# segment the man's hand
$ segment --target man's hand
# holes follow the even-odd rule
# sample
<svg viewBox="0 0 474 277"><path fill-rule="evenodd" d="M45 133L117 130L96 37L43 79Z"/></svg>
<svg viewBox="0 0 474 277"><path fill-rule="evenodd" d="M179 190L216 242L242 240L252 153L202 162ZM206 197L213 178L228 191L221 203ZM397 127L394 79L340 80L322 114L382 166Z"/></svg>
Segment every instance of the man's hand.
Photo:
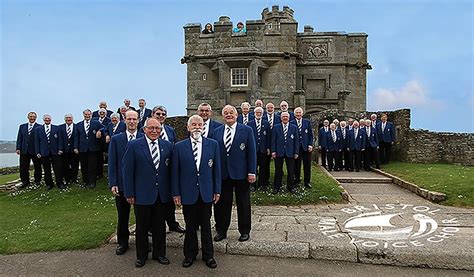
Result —
<svg viewBox="0 0 474 277"><path fill-rule="evenodd" d="M294 157L294 159L298 159L299 155L297 154L295 154Z"/></svg>
<svg viewBox="0 0 474 277"><path fill-rule="evenodd" d="M74 149L74 153L77 154L79 154L79 150L78 149Z"/></svg>
<svg viewBox="0 0 474 277"><path fill-rule="evenodd" d="M256 176L253 174L248 174L248 175L247 179L249 183L254 183L256 180Z"/></svg>
<svg viewBox="0 0 474 277"><path fill-rule="evenodd" d="M100 130L96 132L96 138L100 139L102 136L101 131Z"/></svg>
<svg viewBox="0 0 474 277"><path fill-rule="evenodd" d="M120 196L119 191L119 190L118 186L112 186L111 189L112 194L117 197L118 196Z"/></svg>
<svg viewBox="0 0 474 277"><path fill-rule="evenodd" d="M274 159L276 158L276 152L273 152L271 155L273 160Z"/></svg>
<svg viewBox="0 0 474 277"><path fill-rule="evenodd" d="M16 154L19 155L20 155L20 150L16 150Z"/></svg>
<svg viewBox="0 0 474 277"><path fill-rule="evenodd" d="M133 197L129 197L128 199L127 197L127 202L132 205L136 204L135 203L135 198Z"/></svg>
<svg viewBox="0 0 474 277"><path fill-rule="evenodd" d="M62 155L63 153L62 149L61 151L60 149L58 152L58 155Z"/></svg>
<svg viewBox="0 0 474 277"><path fill-rule="evenodd" d="M267 155L271 155L271 150L269 149L267 149Z"/></svg>
<svg viewBox="0 0 474 277"><path fill-rule="evenodd" d="M214 194L213 199L214 204L215 204L219 201L220 197L220 194Z"/></svg>
<svg viewBox="0 0 474 277"><path fill-rule="evenodd" d="M37 158L41 158L41 154L37 154Z"/></svg>
<svg viewBox="0 0 474 277"><path fill-rule="evenodd" d="M110 137L108 134L105 139L106 143L109 143L110 141Z"/></svg>
<svg viewBox="0 0 474 277"><path fill-rule="evenodd" d="M175 204L176 205L180 206L181 204L181 197L179 196L175 196L174 195L173 200Z"/></svg>

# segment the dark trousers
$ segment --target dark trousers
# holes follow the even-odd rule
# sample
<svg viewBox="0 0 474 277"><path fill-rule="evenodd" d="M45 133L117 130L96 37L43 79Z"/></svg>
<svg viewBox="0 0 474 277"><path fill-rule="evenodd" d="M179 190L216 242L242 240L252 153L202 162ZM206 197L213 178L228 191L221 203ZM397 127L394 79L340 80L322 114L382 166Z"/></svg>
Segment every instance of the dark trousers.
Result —
<svg viewBox="0 0 474 277"><path fill-rule="evenodd" d="M278 191L281 187L282 185L283 171L283 162L285 162L287 171L287 190L289 191L293 189L294 187L294 164L295 160L294 157L276 157L275 160L275 166L274 185L274 189Z"/></svg>
<svg viewBox="0 0 474 277"><path fill-rule="evenodd" d="M20 166L20 177L22 184L27 185L31 184L30 183L30 178L29 173L30 165L31 161L33 161L34 169L34 179L35 183L37 183L41 181L42 177L41 160L34 155L26 154L20 154L19 160Z"/></svg>
<svg viewBox="0 0 474 277"><path fill-rule="evenodd" d="M100 178L104 177L104 172L103 174L104 168L103 170L104 164L105 155L104 151L99 151L98 155L97 164L97 168L96 170L97 174L96 178Z"/></svg>
<svg viewBox="0 0 474 277"><path fill-rule="evenodd" d="M195 259L198 253L198 244L197 231L200 227L201 233L202 259L207 260L214 257L214 252L212 240L211 225L210 220L212 212L211 208L213 203L203 203L201 196L199 196L196 203L191 205L183 205L183 214L186 225L186 229L183 252L185 257L188 258Z"/></svg>
<svg viewBox="0 0 474 277"><path fill-rule="evenodd" d="M64 152L62 155L63 164L64 170L64 177L66 184L69 184L76 181L77 180L79 163L79 155L73 152Z"/></svg>
<svg viewBox="0 0 474 277"><path fill-rule="evenodd" d="M44 173L44 177L46 186L51 187L55 186L54 185L52 177L52 169L53 167L55 178L56 184L59 188L63 186L63 172L62 165L61 156L57 155L47 155L49 156L44 156L40 158L41 164L43 168Z"/></svg>
<svg viewBox="0 0 474 277"><path fill-rule="evenodd" d="M351 151L351 152L354 159L354 166L356 170L360 170L362 167L362 157L365 151L364 152L362 151L355 150Z"/></svg>
<svg viewBox="0 0 474 277"><path fill-rule="evenodd" d="M264 188L268 187L269 178L270 172L270 156L265 153L262 153L258 152L257 155L257 167L258 165L257 174L257 179L258 187L260 188Z"/></svg>
<svg viewBox="0 0 474 277"><path fill-rule="evenodd" d="M364 165L364 169L366 170L370 170L370 164L374 162L377 168L380 168L380 162L379 158L378 149L375 147L367 147L365 150Z"/></svg>
<svg viewBox="0 0 474 277"><path fill-rule="evenodd" d="M327 151L326 149L322 147L320 150L321 158L321 165L324 167L326 167L327 163Z"/></svg>
<svg viewBox="0 0 474 277"><path fill-rule="evenodd" d="M117 212L118 217L117 230L117 241L120 246L128 247L129 238L130 234L129 229L129 221L131 205L127 201L124 195L124 192L120 191L118 196L115 197L115 201Z"/></svg>
<svg viewBox="0 0 474 277"><path fill-rule="evenodd" d="M173 201L171 201L169 202L164 204L165 206L165 219L167 224L170 229L172 228L176 228L179 224L176 220L175 213L176 207Z"/></svg>
<svg viewBox="0 0 474 277"><path fill-rule="evenodd" d="M352 169L352 160L351 162L352 155L350 150L346 150L348 149L346 148L341 151L341 164L340 168L345 168L343 169L348 170Z"/></svg>
<svg viewBox="0 0 474 277"><path fill-rule="evenodd" d="M390 142L381 142L379 151L380 153L380 160L382 164L387 164L390 162L391 154L392 143Z"/></svg>
<svg viewBox="0 0 474 277"><path fill-rule="evenodd" d="M89 151L87 152L83 152L79 153L81 168L82 177L84 184L88 185L89 184L95 184L97 175L97 164L100 152L101 151Z"/></svg>
<svg viewBox="0 0 474 277"><path fill-rule="evenodd" d="M308 184L310 183L311 175L311 152L306 151L301 147L300 146L298 158L296 159L295 160L295 168L294 172L295 178L294 178L296 183L299 183L301 180L300 176L301 174L301 164L303 164L304 184Z"/></svg>
<svg viewBox="0 0 474 277"><path fill-rule="evenodd" d="M153 205L140 205L136 204L134 207L134 211L136 219L136 251L137 259L146 260L148 256L149 243L148 238L148 231L151 230L152 236L152 258L156 259L160 256L166 256L166 237L165 214L165 205L161 201L159 195Z"/></svg>
<svg viewBox="0 0 474 277"><path fill-rule="evenodd" d="M220 200L214 205L214 214L216 225L216 231L221 234L226 234L231 222L231 218L234 187L235 189L235 195L237 207L238 223L238 229L241 234L249 234L251 229L251 215L250 192L250 185L246 179L240 180L233 180L229 178L222 181L221 194Z"/></svg>
<svg viewBox="0 0 474 277"><path fill-rule="evenodd" d="M328 151L327 153L328 165L328 169L331 170L339 170L340 161L339 161L341 156L340 153L340 151Z"/></svg>

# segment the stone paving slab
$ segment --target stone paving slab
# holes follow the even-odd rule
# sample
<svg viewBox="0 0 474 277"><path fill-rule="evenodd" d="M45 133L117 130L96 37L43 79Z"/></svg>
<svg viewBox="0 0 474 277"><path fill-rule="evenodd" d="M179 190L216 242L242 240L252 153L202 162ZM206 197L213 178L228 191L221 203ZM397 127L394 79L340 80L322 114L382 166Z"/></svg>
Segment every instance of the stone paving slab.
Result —
<svg viewBox="0 0 474 277"><path fill-rule="evenodd" d="M350 195L357 194L383 195L405 195L409 194L409 193L400 189L400 190L391 189L392 184L368 184L362 183L358 184L354 183L342 183L342 185Z"/></svg>

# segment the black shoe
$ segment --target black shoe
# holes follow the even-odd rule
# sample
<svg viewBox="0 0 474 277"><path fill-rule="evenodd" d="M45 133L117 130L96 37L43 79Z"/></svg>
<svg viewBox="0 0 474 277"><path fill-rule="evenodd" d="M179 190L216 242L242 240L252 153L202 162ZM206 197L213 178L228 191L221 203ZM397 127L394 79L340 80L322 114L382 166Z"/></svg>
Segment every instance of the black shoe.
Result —
<svg viewBox="0 0 474 277"><path fill-rule="evenodd" d="M243 242L249 240L250 237L249 234L241 234L241 235L238 240L238 241Z"/></svg>
<svg viewBox="0 0 474 277"><path fill-rule="evenodd" d="M227 238L227 235L225 234L217 233L214 237L214 241L216 242L221 241L226 238Z"/></svg>
<svg viewBox="0 0 474 277"><path fill-rule="evenodd" d="M360 170L358 169L354 170L357 172L360 172Z"/></svg>
<svg viewBox="0 0 474 277"><path fill-rule="evenodd" d="M94 189L96 187L96 183L95 182L90 184L89 183L89 188L92 189Z"/></svg>
<svg viewBox="0 0 474 277"><path fill-rule="evenodd" d="M169 259L167 257L163 256L158 256L158 258L153 258L153 260L155 260L159 262L161 264L165 265L169 265L170 263Z"/></svg>
<svg viewBox="0 0 474 277"><path fill-rule="evenodd" d="M304 186L306 188L311 189L312 187L310 183L305 183Z"/></svg>
<svg viewBox="0 0 474 277"><path fill-rule="evenodd" d="M172 227L169 228L170 231L180 233L185 233L186 230L178 224L176 226Z"/></svg>
<svg viewBox="0 0 474 277"><path fill-rule="evenodd" d="M213 258L206 260L203 259L203 260L209 268L216 268L217 266L216 260Z"/></svg>
<svg viewBox="0 0 474 277"><path fill-rule="evenodd" d="M192 266L195 259L189 258L185 258L182 263L182 267L186 267L185 268Z"/></svg>
<svg viewBox="0 0 474 277"><path fill-rule="evenodd" d="M141 268L142 267L146 264L146 260L143 260L137 259L135 263L135 267L137 268Z"/></svg>
<svg viewBox="0 0 474 277"><path fill-rule="evenodd" d="M125 254L128 249L128 246L126 246L118 245L115 252L117 256L118 255L122 255Z"/></svg>

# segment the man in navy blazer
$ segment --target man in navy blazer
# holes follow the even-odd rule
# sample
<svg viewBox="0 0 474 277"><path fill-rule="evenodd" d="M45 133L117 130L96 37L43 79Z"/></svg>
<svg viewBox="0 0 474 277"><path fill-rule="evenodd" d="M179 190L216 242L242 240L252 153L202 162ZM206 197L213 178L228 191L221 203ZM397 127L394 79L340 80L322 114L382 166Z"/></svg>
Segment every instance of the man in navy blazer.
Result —
<svg viewBox="0 0 474 277"><path fill-rule="evenodd" d="M104 135L101 135L100 142L100 153L99 158L97 164L97 179L100 179L104 177L103 172L103 168L105 161L106 157L106 153L108 149L108 143L107 143ZM101 125L104 126L100 133L102 133L111 121L110 117L106 117L107 113L106 109L102 108L100 109L99 110L99 117L97 118L92 118L98 120Z"/></svg>
<svg viewBox="0 0 474 277"><path fill-rule="evenodd" d="M351 162L352 163L353 159L355 162L353 168L355 167L356 172L359 172L362 166L362 157L364 153L366 145L366 141L367 137L364 128L359 128L359 123L357 120L352 123L352 129L348 131Z"/></svg>
<svg viewBox="0 0 474 277"><path fill-rule="evenodd" d="M289 105L287 101L281 101L280 106L280 112L277 113L277 116L281 118L281 114L284 112L288 112L290 117L289 121L292 122L290 121L294 120L295 116L293 112L289 111Z"/></svg>
<svg viewBox="0 0 474 277"><path fill-rule="evenodd" d="M297 127L294 125L289 123L290 117L289 112L281 112L281 123L274 126L272 133L272 142L271 147L272 157L275 161L275 165L274 186L273 193L277 194L281 188L283 173L283 162L285 162L287 170L287 190L292 193L296 193L296 189L294 185L294 162L298 157L299 143L299 139Z"/></svg>
<svg viewBox="0 0 474 277"><path fill-rule="evenodd" d="M177 141L177 137L174 129L170 126L165 124L167 116L167 110L165 106L160 105L154 107L152 111L152 118L157 119L160 123L162 128L160 134L160 138L164 140L168 141L174 145ZM185 228L181 227L175 216L176 207L173 200L167 203L167 210L166 221L170 231L181 233L185 233Z"/></svg>
<svg viewBox="0 0 474 277"><path fill-rule="evenodd" d="M152 113L152 110L147 108L146 107L146 103L145 99L142 98L138 100L138 104L139 108L137 110L139 118L138 129L141 129L144 125L145 122L147 118L151 117Z"/></svg>
<svg viewBox="0 0 474 277"><path fill-rule="evenodd" d="M379 144L380 158L382 164L387 164L390 162L392 145L395 143L396 139L394 124L387 121L387 114L382 114L381 118L381 122L379 125L378 134L380 146Z"/></svg>
<svg viewBox="0 0 474 277"><path fill-rule="evenodd" d="M256 178L256 149L254 136L251 128L236 121L237 117L237 111L235 107L227 104L222 110L223 120L225 124L217 128L214 133L212 138L218 141L221 158L221 167L222 187L221 200L214 206L215 225L217 233L213 241L221 241L227 237L227 231L230 225L233 199L233 192L235 188L238 220L238 229L241 235L238 241L246 241L250 238L251 222L250 184L255 182Z"/></svg>
<svg viewBox="0 0 474 277"><path fill-rule="evenodd" d="M366 171L370 171L370 167L373 162L375 162L376 168L379 169L380 167L379 152L378 154L379 144L378 137L377 133L376 128L372 127L371 122L372 124L371 120L368 119L365 121L366 143L364 162L364 168Z"/></svg>
<svg viewBox="0 0 474 277"><path fill-rule="evenodd" d="M342 169L349 171L351 170L352 166L350 150L348 131L347 124L344 120L340 122L340 127L338 131L341 133L341 148L342 148L340 153L339 162L340 162L339 167L342 171Z"/></svg>
<svg viewBox="0 0 474 277"><path fill-rule="evenodd" d="M342 141L341 134L339 130L336 130L336 126L333 122L330 125L330 130L325 137L326 139L327 152L328 168L329 171L336 170L334 171L339 171L339 167L340 163L339 161L340 155L341 150L342 152Z"/></svg>
<svg viewBox="0 0 474 277"><path fill-rule="evenodd" d="M216 121L211 119L212 113L212 106L207 103L201 103L198 107L197 114L202 118L204 122L203 126L202 135L204 137L212 137L214 130L218 127L222 125L222 124Z"/></svg>
<svg viewBox="0 0 474 277"><path fill-rule="evenodd" d="M137 132L138 120L138 116L137 112L131 110L126 112L126 117L125 121L127 126L126 132L120 133L116 135L112 136L109 146L108 157L108 176L109 188L115 197L115 202L117 210L118 219L117 230L117 242L116 255L123 255L128 250L129 244L129 225L130 205L124 195L124 187L122 169L122 159L128 146L128 142L138 138L143 137L143 133Z"/></svg>
<svg viewBox="0 0 474 277"><path fill-rule="evenodd" d="M79 159L78 154L74 153L74 149L75 141L77 138L77 126L73 122L73 114L66 114L64 118L65 123L59 126L59 133L62 139L63 143L63 154L61 155L62 159L64 174L63 173L65 184L66 186L73 183L77 182L78 171L79 165Z"/></svg>
<svg viewBox="0 0 474 277"><path fill-rule="evenodd" d="M52 177L51 166L52 164L54 172L56 184L59 189L64 189L63 178L63 173L61 156L63 152L63 141L60 135L58 126L51 124L51 116L47 114L43 115L44 126L35 129L35 151L37 156L40 160L43 167L45 183L47 187L47 190L51 190L54 185Z"/></svg>
<svg viewBox="0 0 474 277"><path fill-rule="evenodd" d="M36 186L41 182L42 176L41 161L37 157L35 151L35 129L41 126L40 124L36 123L37 114L34 112L29 112L27 116L28 122L20 125L17 136L16 145L16 152L19 157L21 188L26 187L30 185L30 178L29 174L30 164L33 160L34 170L34 179Z"/></svg>
<svg viewBox="0 0 474 277"><path fill-rule="evenodd" d="M321 165L326 168L327 162L327 139L326 137L330 130L329 125L329 119L328 121L327 119L323 121L323 127L320 128L318 132L318 145L319 151L321 155Z"/></svg>
<svg viewBox="0 0 474 277"><path fill-rule="evenodd" d="M241 109L242 113L238 115L237 120L237 122L245 125L249 125L247 124L254 119L254 114L251 114L250 111L250 103L248 102L245 102L241 103Z"/></svg>
<svg viewBox="0 0 474 277"><path fill-rule="evenodd" d="M125 104L117 109L117 113L119 113L123 116L122 120L124 119L124 115L126 111L131 110L137 111L136 110L133 106L130 106L131 102L130 99L124 99L123 103Z"/></svg>
<svg viewBox="0 0 474 277"><path fill-rule="evenodd" d="M110 118L111 114L112 116L113 111L109 110L107 110L107 103L105 101L101 101L100 103L99 101L99 109L93 112L92 114L92 118L95 119L99 118L99 110L101 109L105 109L106 111L106 117Z"/></svg>
<svg viewBox="0 0 474 277"><path fill-rule="evenodd" d="M263 117L263 107L256 107L254 111L255 119L249 122L248 126L252 128L256 144L257 158L257 179L258 185L256 188L263 189L261 190L266 191L268 187L269 179L270 172L269 163L271 156L271 132L269 124ZM255 187L251 187L255 189Z"/></svg>
<svg viewBox="0 0 474 277"><path fill-rule="evenodd" d="M310 120L303 118L303 110L301 107L297 107L294 111L295 115L295 119L290 122L298 128L299 143L298 150L298 157L295 161L295 182L297 185L301 181L300 177L301 173L301 165L303 162L304 182L304 186L307 188L311 188L311 154L313 150L313 139L314 141L313 131Z"/></svg>
<svg viewBox="0 0 474 277"><path fill-rule="evenodd" d="M170 262L166 256L166 228L165 223L166 205L171 199L171 188L172 144L159 138L161 127L159 121L153 118L149 118L145 123L144 130L146 136L130 141L122 160L122 172L124 188L124 193L128 203L134 205L134 209L136 221L136 253L137 259L135 263L136 268L144 266L148 257L148 231L151 229L153 244L152 249L152 258L162 264L169 264Z"/></svg>
<svg viewBox="0 0 474 277"><path fill-rule="evenodd" d="M83 113L84 120L76 124L77 132L74 149L75 153L79 154L83 184L84 187L95 188L97 175L97 165L101 152L101 143L100 145L101 131L104 127L96 120L91 120L91 111L87 108Z"/></svg>
<svg viewBox="0 0 474 277"><path fill-rule="evenodd" d="M126 131L126 124L120 120L120 115L117 113L113 113L111 116L111 121L103 130L103 134L105 137L105 142L108 144L110 141L112 136L116 135L117 134L122 133Z"/></svg>
<svg viewBox="0 0 474 277"><path fill-rule="evenodd" d="M215 140L202 137L202 133L203 119L197 115L193 115L188 120L187 128L191 135L190 138L181 141L176 144L173 152L172 173L172 195L176 205L183 205L183 213L186 224L186 230L184 242L184 259L182 265L184 267L188 267L192 265L198 253L198 248L197 229L201 229L202 258L208 267L215 268L217 264L214 258L210 218L212 213L212 202L217 203L220 197L221 189L221 175L219 145Z"/></svg>

